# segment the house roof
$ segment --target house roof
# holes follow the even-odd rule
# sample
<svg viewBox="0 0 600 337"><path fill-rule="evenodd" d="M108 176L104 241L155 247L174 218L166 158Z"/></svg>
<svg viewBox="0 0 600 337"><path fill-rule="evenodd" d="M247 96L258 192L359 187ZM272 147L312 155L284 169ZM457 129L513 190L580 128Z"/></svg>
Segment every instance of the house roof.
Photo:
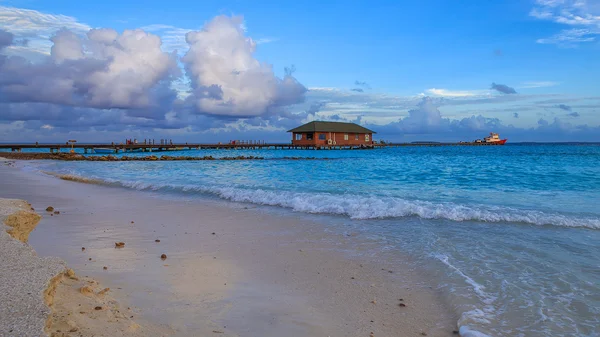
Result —
<svg viewBox="0 0 600 337"><path fill-rule="evenodd" d="M335 132L354 133L358 133L362 134L367 133L377 133L373 131L361 126L354 123L337 122L317 121L313 121L292 129L287 132L305 133L303 132Z"/></svg>

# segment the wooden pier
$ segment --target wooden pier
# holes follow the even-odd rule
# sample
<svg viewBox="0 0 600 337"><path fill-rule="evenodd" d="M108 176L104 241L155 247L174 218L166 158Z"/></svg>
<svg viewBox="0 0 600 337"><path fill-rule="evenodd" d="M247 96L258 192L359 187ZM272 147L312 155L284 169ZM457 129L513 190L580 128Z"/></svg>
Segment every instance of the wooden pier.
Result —
<svg viewBox="0 0 600 337"><path fill-rule="evenodd" d="M489 143L462 142L458 143L427 143L423 142L415 143L376 143L366 146L351 146L329 145L307 146L294 145L290 143L279 143L249 142L239 143L218 144L187 143L171 144L147 144L143 143L135 144L102 144L98 143L90 144L75 143L51 144L38 143L20 144L0 144L0 149L9 149L13 152L20 152L24 149L32 149L49 150L51 154L62 150L83 149L85 154L94 153L94 149L112 150L113 153L146 152L177 151L184 150L216 149L243 150L277 149L290 150L298 149L317 150L330 150L373 149L392 147L412 147L465 146L494 146L499 144Z"/></svg>

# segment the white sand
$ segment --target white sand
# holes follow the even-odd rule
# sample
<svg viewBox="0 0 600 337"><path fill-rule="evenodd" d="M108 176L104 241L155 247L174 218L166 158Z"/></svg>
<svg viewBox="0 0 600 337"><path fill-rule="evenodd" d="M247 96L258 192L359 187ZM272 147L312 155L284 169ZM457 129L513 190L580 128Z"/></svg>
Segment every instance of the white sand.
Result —
<svg viewBox="0 0 600 337"><path fill-rule="evenodd" d="M44 303L44 293L53 278L67 269L63 261L57 258L39 257L29 245L10 236L7 231L19 231L18 227L8 227L2 224L9 216L19 212L30 214L30 206L22 200L0 199L0 335L20 337L31 336L40 336L44 334L44 329L50 310ZM18 226L19 219L13 218L14 225ZM32 219L25 219L25 224Z"/></svg>

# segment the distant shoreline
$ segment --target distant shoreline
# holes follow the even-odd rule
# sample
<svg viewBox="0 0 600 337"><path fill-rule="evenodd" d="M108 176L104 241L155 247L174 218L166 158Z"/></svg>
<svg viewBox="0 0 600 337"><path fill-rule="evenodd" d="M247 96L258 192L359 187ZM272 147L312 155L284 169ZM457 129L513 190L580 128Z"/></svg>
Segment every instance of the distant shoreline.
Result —
<svg viewBox="0 0 600 337"><path fill-rule="evenodd" d="M512 141L506 144L517 145L600 145L600 141L521 141ZM462 141L405 141L403 142L399 141L397 142L387 142L381 145L393 145L416 144L458 144ZM44 149L59 144L56 142L47 143L25 142L19 143L7 141L1 141L0 146L14 145L17 144L30 146L34 148ZM269 145L274 146L287 145L290 143L286 143L276 142L278 143L266 144L234 144L239 146L246 145L250 146L253 145L259 146L260 145ZM76 144L75 148L86 146L98 145L98 142L81 142ZM224 149L234 145L232 144L204 144L202 145L219 146ZM185 147L196 145L188 144L174 144L174 146ZM116 144L112 145L105 145L109 147L111 146L128 147L125 144ZM164 147L165 145L161 146L157 144L153 144L152 147ZM70 145L62 144L61 146L65 148L70 147ZM142 144L133 144L136 145L144 145ZM470 142L463 142L464 143L472 143Z"/></svg>
<svg viewBox="0 0 600 337"><path fill-rule="evenodd" d="M164 155L158 156L154 155L146 156L129 156L125 155L117 157L113 155L93 156L87 156L75 153L51 153L29 152L25 153L19 152L0 152L0 157L15 160L50 160L73 161L92 161L96 162L109 161L210 161L255 160L267 160L263 157L253 156L218 157L208 156L172 156ZM284 157L282 158L269 158L272 159L303 160L330 160L330 158L300 157Z"/></svg>

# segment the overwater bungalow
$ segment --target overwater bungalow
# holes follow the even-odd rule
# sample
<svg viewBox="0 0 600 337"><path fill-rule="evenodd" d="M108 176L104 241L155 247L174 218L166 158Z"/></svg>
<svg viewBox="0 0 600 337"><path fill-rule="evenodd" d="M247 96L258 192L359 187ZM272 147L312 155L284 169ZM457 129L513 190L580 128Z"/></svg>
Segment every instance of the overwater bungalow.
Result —
<svg viewBox="0 0 600 337"><path fill-rule="evenodd" d="M300 146L321 146L325 147L330 146L370 146L374 144L373 139L373 135L375 132L359 125L354 123L317 121L313 121L287 131L292 133L292 144Z"/></svg>

